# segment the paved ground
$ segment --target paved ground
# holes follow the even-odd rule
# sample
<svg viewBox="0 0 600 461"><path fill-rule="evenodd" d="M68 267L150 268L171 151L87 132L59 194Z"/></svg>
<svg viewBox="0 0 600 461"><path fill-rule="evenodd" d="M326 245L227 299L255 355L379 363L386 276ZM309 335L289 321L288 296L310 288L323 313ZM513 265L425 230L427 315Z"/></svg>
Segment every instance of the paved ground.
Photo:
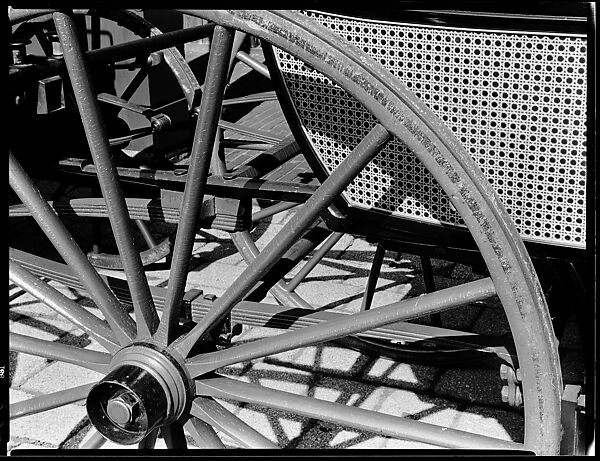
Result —
<svg viewBox="0 0 600 461"><path fill-rule="evenodd" d="M417 419L423 421L511 440L521 440L522 415L508 408L500 401L501 383L497 369L486 367L464 369L414 365L373 358L329 344L325 344L284 353L251 363L243 363L220 370L225 375L286 391ZM274 411L265 411L256 407L223 402L227 408L281 446L304 448L385 448L422 447L426 445L380 437ZM345 236L297 291L318 308L333 308L345 304L344 308L358 309L374 247L361 239ZM81 402L17 420L10 423L10 448L55 447L75 447L91 428ZM10 354L10 401L14 402L98 380L102 375L69 365L23 354ZM201 288L207 293L221 295L246 266L230 243L227 234L215 231L202 231L198 236L193 257L194 268L189 278L188 287ZM40 338L102 351L95 341L26 293L10 301L10 331ZM411 255L389 256L385 261L374 302L375 306L421 293L423 286L418 259ZM481 333L497 330L502 323L498 307L471 306L460 311L442 315L446 326L461 324ZM470 271L462 266L434 260L437 285L443 287L473 278ZM563 365L573 381L581 377L580 358L576 338L570 337L563 347ZM254 232L260 248L294 212L289 212ZM280 333L276 330L246 327L238 342ZM167 270L153 270L148 273L150 284L165 286L169 275ZM53 284L70 297L86 304L91 301L72 290ZM12 287L9 292L14 295L19 289ZM104 447L116 447L111 442Z"/></svg>
<svg viewBox="0 0 600 461"><path fill-rule="evenodd" d="M502 403L498 364L467 367L438 367L397 362L368 356L329 343L287 352L249 363L242 363L219 370L221 374L268 387L348 405L358 406L421 421L509 440L522 441L522 414ZM353 430L286 413L222 401L224 406L273 441L286 448L425 448L425 444L398 440ZM298 289L298 293L317 308L356 310L360 305L375 247L362 239L347 235L341 239ZM76 448L90 433L91 426L81 402L11 421L9 449L32 448ZM100 374L62 363L24 354L11 353L9 367L10 401L14 402L99 380ZM224 231L203 230L198 233L187 288L200 288L220 297L246 266ZM98 350L103 349L82 331L74 327L43 304L9 283L9 322L11 331L52 341ZM387 253L374 300L374 307L425 292L419 258L413 255ZM497 304L493 302L466 307L442 314L443 326L490 334L499 334L506 328L502 313ZM565 382L582 383L583 360L575 326L570 322L561 348ZM465 266L433 260L436 285L441 288L478 278ZM260 249L278 232L295 212L288 211L257 226L252 233ZM11 236L27 239L32 252L44 251L49 245L36 237L29 225L11 226ZM234 341L241 343L281 332L267 328L245 327L243 333ZM147 273L150 284L165 287L170 274L163 264L157 264ZM81 293L51 282L58 290L80 303L91 306L91 301ZM279 122L274 118L267 125L264 106L262 114L253 116L260 129L274 128ZM77 221L69 224L71 230L89 236L89 223ZM237 446L227 435L221 434L226 445ZM188 435L188 445L193 448L196 442ZM157 448L165 448L164 440L159 439ZM115 444L107 442L103 448L116 448ZM276 303L271 296L265 302Z"/></svg>

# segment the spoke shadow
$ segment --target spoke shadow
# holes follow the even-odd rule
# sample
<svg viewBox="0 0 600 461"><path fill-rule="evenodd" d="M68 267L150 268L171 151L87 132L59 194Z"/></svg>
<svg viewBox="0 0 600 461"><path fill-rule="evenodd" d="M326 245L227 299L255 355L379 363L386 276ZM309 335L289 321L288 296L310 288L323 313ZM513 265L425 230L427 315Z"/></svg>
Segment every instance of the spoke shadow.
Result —
<svg viewBox="0 0 600 461"><path fill-rule="evenodd" d="M429 421L435 424L436 419L453 423L446 414L455 419L460 419L466 411L469 417L492 425L494 430L515 441L521 441L520 414L505 407L500 400L500 378L484 380L479 393L473 397L458 395L443 386L449 374L453 380L459 379L451 374L457 370L430 366L402 364L354 353L348 358L348 351L327 343L309 348L300 354L283 353L263 359L258 366L246 362L240 367L228 367L218 370L220 374L234 378L241 378L252 383L331 401L342 404L378 410L391 414L402 415L410 419ZM332 448L361 447L383 447L386 441L377 439L377 434L348 428L335 424L301 416L288 412L268 409L255 405L228 401L238 408L266 415L270 430L276 435L278 445L287 448L311 448L327 446ZM392 403L402 405L405 401L409 403L402 408L385 408ZM343 357L344 367L333 357ZM485 370L478 375L491 375L493 371ZM496 391L499 398L489 398ZM247 411L242 416L251 418Z"/></svg>

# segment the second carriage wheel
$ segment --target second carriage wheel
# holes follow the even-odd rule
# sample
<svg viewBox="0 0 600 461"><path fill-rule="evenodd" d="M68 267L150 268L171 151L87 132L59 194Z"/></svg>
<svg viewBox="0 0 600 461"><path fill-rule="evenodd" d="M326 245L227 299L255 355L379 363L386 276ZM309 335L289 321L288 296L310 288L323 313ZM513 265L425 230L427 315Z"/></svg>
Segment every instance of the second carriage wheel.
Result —
<svg viewBox="0 0 600 461"><path fill-rule="evenodd" d="M75 20L81 26L83 46L93 67L92 78L109 139L109 143L117 165L147 169L153 167L172 169L173 163L185 155L193 128L194 109L200 101L201 87L179 50L175 46L163 47L130 46L132 41L162 35L161 31L138 13L124 10L91 10L75 10ZM14 62L11 68L11 82L17 99L15 117L11 121L11 150L25 165L43 176L48 174L47 168L60 157L89 158L89 150L73 94L64 73L62 48L51 16L43 15L20 23L15 27L10 39ZM98 185L88 181L73 184L73 177L63 179L52 196L55 207L63 213L106 219L107 213L98 200ZM135 235L143 266L157 261L168 255L171 241L161 232L153 232L149 218L143 214L133 218L139 232ZM101 242L106 231L104 220L94 219L93 245L87 255L96 268L123 270L119 254L110 254L115 242ZM49 72L53 73L31 85L25 75ZM195 29L195 37L209 36L212 31L211 25ZM62 203L67 190L78 200ZM13 210L11 215L27 214L26 210ZM164 44L177 42L163 35ZM41 158L27 153L45 151ZM130 45L129 50L122 50L125 43ZM27 135L32 131L37 132L35 137Z"/></svg>
<svg viewBox="0 0 600 461"><path fill-rule="evenodd" d="M159 430L171 448L185 447L184 425L203 448L223 446L215 431L223 432L247 447L273 447L274 443L222 407L215 399L226 399L312 418L359 430L446 447L530 450L539 454L557 454L560 440L560 397L562 386L557 347L544 297L523 244L510 219L480 170L446 127L427 108L381 67L331 32L295 12L219 11L184 11L215 23L205 85L200 106L173 254L169 285L161 297L154 297L143 272L138 252L132 248L130 216L114 165L90 75L71 13L57 11L53 16L69 76L124 267L134 310L132 319L115 296L95 271L30 179L15 155L10 154L10 185L101 310L105 321L73 303L28 271L28 260L18 252L11 252L10 277L13 282L66 317L105 347L106 352L89 351L11 333L11 349L98 370L105 375L101 381L15 403L10 409L13 418L37 413L85 398L88 415L98 433L120 444L152 447ZM182 325L181 318L188 266L209 171L235 29L252 34L303 61L352 95L373 117L373 123L319 188L310 195L291 220L195 324ZM226 317L235 309L254 307L243 299L277 262L384 146L397 138L408 145L446 193L467 226L486 263L490 276L470 283L350 315L314 318L292 331L246 343L241 347L216 349L216 339ZM368 333L408 319L450 309L491 296L499 297L512 333L524 408L524 440L513 442L287 392L218 375L219 368L352 335ZM160 320L155 305L163 304Z"/></svg>

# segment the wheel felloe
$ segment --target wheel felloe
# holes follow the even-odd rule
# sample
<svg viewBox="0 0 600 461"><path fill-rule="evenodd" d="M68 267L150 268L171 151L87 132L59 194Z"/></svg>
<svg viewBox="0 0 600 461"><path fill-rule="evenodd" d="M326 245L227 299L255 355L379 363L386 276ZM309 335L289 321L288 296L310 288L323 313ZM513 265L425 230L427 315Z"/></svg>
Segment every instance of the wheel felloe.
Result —
<svg viewBox="0 0 600 461"><path fill-rule="evenodd" d="M114 356L112 371L93 387L88 396L86 404L88 415L93 425L107 438L119 444L128 445L140 442L157 427L171 423L181 416L188 402L192 387L191 380L177 361L165 351L160 351L151 344L141 345L137 344L121 350Z"/></svg>

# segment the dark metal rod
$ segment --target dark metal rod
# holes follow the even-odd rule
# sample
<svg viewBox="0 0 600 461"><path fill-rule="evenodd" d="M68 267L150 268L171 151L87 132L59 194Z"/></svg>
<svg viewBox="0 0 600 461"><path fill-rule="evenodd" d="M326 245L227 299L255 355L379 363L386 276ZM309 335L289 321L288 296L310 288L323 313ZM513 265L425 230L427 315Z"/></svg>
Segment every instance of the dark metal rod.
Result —
<svg viewBox="0 0 600 461"><path fill-rule="evenodd" d="M162 437L164 438L167 448L170 449L184 450L187 449L187 445L186 438L184 433L183 426L177 421L169 425L164 426L160 429Z"/></svg>
<svg viewBox="0 0 600 461"><path fill-rule="evenodd" d="M263 209L253 214L252 218L255 223L263 219L270 217L274 215L298 206L298 203L288 202L283 202L283 201Z"/></svg>
<svg viewBox="0 0 600 461"><path fill-rule="evenodd" d="M88 259L95 267L112 270L123 270L123 265L119 255L102 253L92 253L88 255ZM143 266L147 266L164 258L170 253L170 239L166 238L162 242L151 248L140 253L140 256Z"/></svg>
<svg viewBox="0 0 600 461"><path fill-rule="evenodd" d="M152 135L154 131L154 128L150 126L151 127L144 127L136 129L130 130L129 134L115 138L111 138L109 141L109 146L113 147L118 146L122 144L127 143L135 139L136 139Z"/></svg>
<svg viewBox="0 0 600 461"><path fill-rule="evenodd" d="M524 445L460 430L449 428L373 411L295 394L227 378L210 378L196 383L196 394L201 395L232 400L259 405L345 426L397 438L417 441L448 448L511 449L524 450Z"/></svg>
<svg viewBox="0 0 600 461"><path fill-rule="evenodd" d="M276 237L272 239L258 256L216 302L214 307L200 323L196 325L190 333L180 339L174 347L185 357L197 341L201 339L213 326L224 318L234 305L242 299L247 293L260 279L285 253L293 244L318 217L321 212L326 209L364 167L387 143L391 137L388 131L378 123L352 152L336 169L299 211L289 220Z"/></svg>
<svg viewBox="0 0 600 461"><path fill-rule="evenodd" d="M230 81L234 68L234 64L236 59L236 55L242 46L248 34L240 31L236 31L229 60L228 71L228 75L227 80Z"/></svg>
<svg viewBox="0 0 600 461"><path fill-rule="evenodd" d="M44 30L36 30L35 35L46 57L48 57L52 56L53 52L52 45L51 41L49 40Z"/></svg>
<svg viewBox="0 0 600 461"><path fill-rule="evenodd" d="M91 38L91 49L99 49L101 45L101 29L100 31L101 24L101 20L100 16L96 14L92 14L90 18Z"/></svg>
<svg viewBox="0 0 600 461"><path fill-rule="evenodd" d="M123 98L107 93L100 93L97 97L98 101L136 113L146 116L148 118L154 113L153 109L147 106L143 106L139 104L133 103Z"/></svg>
<svg viewBox="0 0 600 461"><path fill-rule="evenodd" d="M216 429L226 433L239 443L249 448L258 448L271 449L279 447L250 426L234 415L221 405L212 399L199 397L195 399L191 407L190 411L192 415L208 424Z"/></svg>
<svg viewBox="0 0 600 461"><path fill-rule="evenodd" d="M149 433L138 445L138 449L143 450L153 449L155 446L158 436L159 429L155 429Z"/></svg>
<svg viewBox="0 0 600 461"><path fill-rule="evenodd" d="M36 397L15 403L10 406L10 420L22 417L43 412L85 399L91 389L96 383L91 383L85 385L79 386L53 393Z"/></svg>
<svg viewBox="0 0 600 461"><path fill-rule="evenodd" d="M236 55L237 59L238 59L242 62L247 65L260 74L269 79L271 78L268 68L264 64L260 63L254 59L246 53L240 50Z"/></svg>
<svg viewBox="0 0 600 461"><path fill-rule="evenodd" d="M54 360L75 365L102 373L108 373L111 355L104 353L44 340L14 333L9 333L9 349L13 351L43 357L50 360Z"/></svg>
<svg viewBox="0 0 600 461"><path fill-rule="evenodd" d="M9 17L10 24L16 24L25 20L29 20L52 13L56 11L56 9L20 9L10 8L8 13Z"/></svg>
<svg viewBox="0 0 600 461"><path fill-rule="evenodd" d="M225 120L220 120L218 123L220 127L226 130L230 130L267 143L276 144L281 142L284 138L273 136L271 133L262 131L244 126L238 123L223 121Z"/></svg>
<svg viewBox="0 0 600 461"><path fill-rule="evenodd" d="M244 347L238 347L215 352L206 353L187 360L188 369L192 376L198 376L223 366L255 359L352 335L400 321L412 319L435 312L449 309L491 297L496 293L494 285L489 277L450 288L393 303L370 310L351 315L290 332L245 344ZM205 318L211 315L212 309Z"/></svg>
<svg viewBox="0 0 600 461"><path fill-rule="evenodd" d="M327 239L315 252L311 258L287 284L287 289L291 291L295 290L298 286L314 268L333 247L339 240L343 237L344 233L338 232L333 232Z"/></svg>
<svg viewBox="0 0 600 461"><path fill-rule="evenodd" d="M431 293L436 291L435 281L430 257L421 255L420 260L422 272L425 288L427 293ZM442 326L441 316L438 312L430 315L432 325L437 326Z"/></svg>
<svg viewBox="0 0 600 461"><path fill-rule="evenodd" d="M53 287L32 274L17 262L9 259L9 279L23 289L27 291L30 295L45 304L93 337L110 350L114 350L120 348L108 324L102 320L90 313L77 303L68 298Z"/></svg>
<svg viewBox="0 0 600 461"><path fill-rule="evenodd" d="M273 91L268 91L245 96L225 99L223 102L223 106L230 105L239 104L243 104L259 102L263 102L273 100L277 100L277 94Z"/></svg>
<svg viewBox="0 0 600 461"><path fill-rule="evenodd" d="M224 146L222 145L223 139L223 129L218 126L212 151L211 168L212 173L217 175L222 176L227 173L227 169L225 157Z"/></svg>
<svg viewBox="0 0 600 461"><path fill-rule="evenodd" d="M197 227L197 221L204 194L211 161L211 154L216 135L226 81L229 58L234 32L218 25L214 30L206 76L206 82L202 98L191 152L190 163L181 208L180 220L177 230L166 300L162 318L156 336L159 341L168 344L174 339L175 329L179 321L179 314L187 278L189 261Z"/></svg>
<svg viewBox="0 0 600 461"><path fill-rule="evenodd" d="M54 20L62 47L65 61L94 163L97 169L99 183L107 205L109 218L132 296L137 327L137 338L148 338L155 330L159 321L140 258L133 240L133 229L113 159L107 134L92 84L90 71L87 66L81 46L78 40L76 28L72 17L63 13L54 13Z"/></svg>
<svg viewBox="0 0 600 461"><path fill-rule="evenodd" d="M133 40L126 43L111 46L96 50L90 51L86 53L87 60L93 65L106 64L120 61L138 56L142 56L174 46L208 37L213 33L215 25L211 23L189 28L164 33L150 37Z"/></svg>
<svg viewBox="0 0 600 461"><path fill-rule="evenodd" d="M136 220L134 221L141 233L145 241L149 248L154 248L157 244L148 227L144 221L140 220Z"/></svg>
<svg viewBox="0 0 600 461"><path fill-rule="evenodd" d="M149 74L151 66L147 64L138 70L121 95L122 100L129 101Z"/></svg>
<svg viewBox="0 0 600 461"><path fill-rule="evenodd" d="M62 222L46 202L11 152L9 152L9 181L11 186L26 207L30 210L33 217L65 261L81 279L88 293L101 310L116 336L120 344L124 345L129 343L135 336L135 324L123 308L110 289L105 285L100 276L92 266Z"/></svg>
<svg viewBox="0 0 600 461"><path fill-rule="evenodd" d="M430 293L436 291L435 281L434 279L432 267L430 258L427 256L420 256L420 260L423 277L426 292Z"/></svg>
<svg viewBox="0 0 600 461"><path fill-rule="evenodd" d="M195 417L191 417L184 425L184 427L192 436L199 448L210 449L224 449L226 448L212 427L203 421Z"/></svg>
<svg viewBox="0 0 600 461"><path fill-rule="evenodd" d="M220 143L223 148L248 150L259 151L263 152L269 149L273 146L272 144L258 143L246 140L225 139Z"/></svg>
<svg viewBox="0 0 600 461"><path fill-rule="evenodd" d="M385 249L379 242L378 244L373 259L371 268L362 301L361 307L361 311L365 311L370 309L380 273L385 253Z"/></svg>

